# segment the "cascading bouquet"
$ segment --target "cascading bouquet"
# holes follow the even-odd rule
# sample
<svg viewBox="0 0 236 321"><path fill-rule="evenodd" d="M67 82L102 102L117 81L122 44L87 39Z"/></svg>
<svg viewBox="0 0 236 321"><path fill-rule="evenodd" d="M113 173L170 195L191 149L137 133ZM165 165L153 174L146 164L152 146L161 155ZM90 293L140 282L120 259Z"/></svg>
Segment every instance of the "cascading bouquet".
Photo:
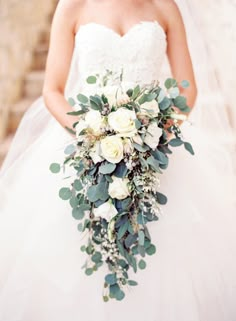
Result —
<svg viewBox="0 0 236 321"><path fill-rule="evenodd" d="M184 87L190 86L186 80L179 85L175 79L166 79L164 91L157 82L144 86L129 87L121 80L118 85L108 85L109 75L102 78L102 85L98 86L98 94L88 96L79 93L76 100L70 97L69 103L78 109L68 114L75 116L77 120L69 131L75 135L75 141L65 148L65 164L52 163L50 168L53 173L57 173L69 166L74 169L75 175L69 185L60 189L59 197L71 204L73 217L80 222L77 229L81 232L88 232L87 244L80 249L88 255L84 266L86 275L91 275L106 263L109 272L105 277L103 298L106 303L111 297L121 301L125 296L124 286L136 286L137 282L130 279L128 273L131 267L136 272L146 268L145 256L155 254L157 248L152 243L147 224L158 220L161 208L167 201L167 197L160 192L160 173L168 167L168 154L172 153L170 147L184 146L190 153L194 154L191 144L184 141L177 121L186 119L185 113L190 110L186 103L186 98L180 95L179 86ZM99 75L88 77L87 82L93 84L99 81ZM168 138L168 131L172 138ZM167 125L171 119L171 125Z"/></svg>

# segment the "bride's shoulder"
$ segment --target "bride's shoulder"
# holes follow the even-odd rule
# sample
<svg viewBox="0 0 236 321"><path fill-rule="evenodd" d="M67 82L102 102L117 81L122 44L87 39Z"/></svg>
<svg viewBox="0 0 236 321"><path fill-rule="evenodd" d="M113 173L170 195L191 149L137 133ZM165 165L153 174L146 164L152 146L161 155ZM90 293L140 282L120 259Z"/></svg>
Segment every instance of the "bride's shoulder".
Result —
<svg viewBox="0 0 236 321"><path fill-rule="evenodd" d="M61 0L58 2L57 9L61 11L62 11L66 14L75 14L86 4L87 0Z"/></svg>
<svg viewBox="0 0 236 321"><path fill-rule="evenodd" d="M160 13L165 21L167 25L171 22L178 21L182 20L182 17L179 8L177 4L174 0L154 0L154 3L158 13Z"/></svg>

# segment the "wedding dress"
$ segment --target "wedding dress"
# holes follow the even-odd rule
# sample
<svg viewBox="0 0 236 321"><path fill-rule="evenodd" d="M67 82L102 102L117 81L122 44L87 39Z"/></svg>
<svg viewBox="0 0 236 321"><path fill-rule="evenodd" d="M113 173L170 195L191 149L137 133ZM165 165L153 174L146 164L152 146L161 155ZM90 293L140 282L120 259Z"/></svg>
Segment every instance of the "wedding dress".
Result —
<svg viewBox="0 0 236 321"><path fill-rule="evenodd" d="M0 321L121 321L236 321L236 308L235 304L236 292L236 243L235 228L236 224L235 181L230 155L224 145L207 133L207 128L202 128L198 115L202 105L197 105L191 114L189 122L182 125L182 130L185 138L193 144L196 156L191 156L182 148L177 148L170 158L170 165L161 178L161 191L168 196L168 204L164 206L159 220L150 227L153 242L157 247L157 254L147 259L147 269L132 276L140 285L127 292L126 297L122 302L112 301L105 304L102 300L102 293L104 272L103 268L88 278L81 269L86 257L79 249L84 243L83 237L77 229L77 222L72 218L70 206L58 198L58 190L63 184L62 176L50 174L49 167L51 163L63 161L63 151L66 144L71 141L71 136L57 122L48 111L41 96L31 107L23 118L10 151L1 171L0 186ZM89 91L85 80L90 74L102 73L107 69L118 72L122 69L124 81L135 83L148 83L159 78L167 46L166 35L157 21L145 21L134 25L123 37L108 27L93 22L81 26L75 37L75 46L65 93L66 98Z"/></svg>

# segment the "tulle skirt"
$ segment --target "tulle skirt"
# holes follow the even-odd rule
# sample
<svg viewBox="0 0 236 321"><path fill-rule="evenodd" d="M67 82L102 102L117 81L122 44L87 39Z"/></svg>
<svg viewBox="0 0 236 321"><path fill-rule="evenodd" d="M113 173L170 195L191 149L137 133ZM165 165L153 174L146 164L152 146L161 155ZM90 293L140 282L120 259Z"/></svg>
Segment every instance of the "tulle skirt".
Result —
<svg viewBox="0 0 236 321"><path fill-rule="evenodd" d="M104 303L102 299L103 280L105 267L88 277L81 268L87 258L80 250L87 236L77 231L77 222L72 218L70 205L58 198L58 190L63 184L63 178L60 174L54 175L49 171L50 163L63 161L64 146L73 139L48 113L41 96L31 107L25 115L16 135L10 152L3 166L0 176L0 321L96 321L222 321L236 321L236 236L235 232L236 220L235 187L236 183L230 153L227 147L196 124L186 123L181 127L186 140L191 142L195 150L195 156L190 155L181 147L175 149L170 158L169 168L162 174L160 191L168 195L168 204L162 208L162 213L158 221L149 226L153 241L157 248L157 254L147 258L147 269L131 276L140 284L126 292L126 297L122 302L114 301Z"/></svg>

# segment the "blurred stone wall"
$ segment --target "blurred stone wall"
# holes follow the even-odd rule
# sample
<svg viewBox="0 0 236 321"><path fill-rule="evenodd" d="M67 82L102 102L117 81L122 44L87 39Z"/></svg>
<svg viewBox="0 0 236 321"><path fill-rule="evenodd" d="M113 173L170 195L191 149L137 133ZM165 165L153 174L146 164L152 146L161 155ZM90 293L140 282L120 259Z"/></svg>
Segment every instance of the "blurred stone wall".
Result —
<svg viewBox="0 0 236 321"><path fill-rule="evenodd" d="M0 0L0 28L1 32L0 41L0 136L6 122L8 106L18 100L22 94L23 79L25 74L30 68L32 58L32 54L38 40L39 32L48 26L48 17L51 12L54 0L31 0L27 1L11 0Z"/></svg>

